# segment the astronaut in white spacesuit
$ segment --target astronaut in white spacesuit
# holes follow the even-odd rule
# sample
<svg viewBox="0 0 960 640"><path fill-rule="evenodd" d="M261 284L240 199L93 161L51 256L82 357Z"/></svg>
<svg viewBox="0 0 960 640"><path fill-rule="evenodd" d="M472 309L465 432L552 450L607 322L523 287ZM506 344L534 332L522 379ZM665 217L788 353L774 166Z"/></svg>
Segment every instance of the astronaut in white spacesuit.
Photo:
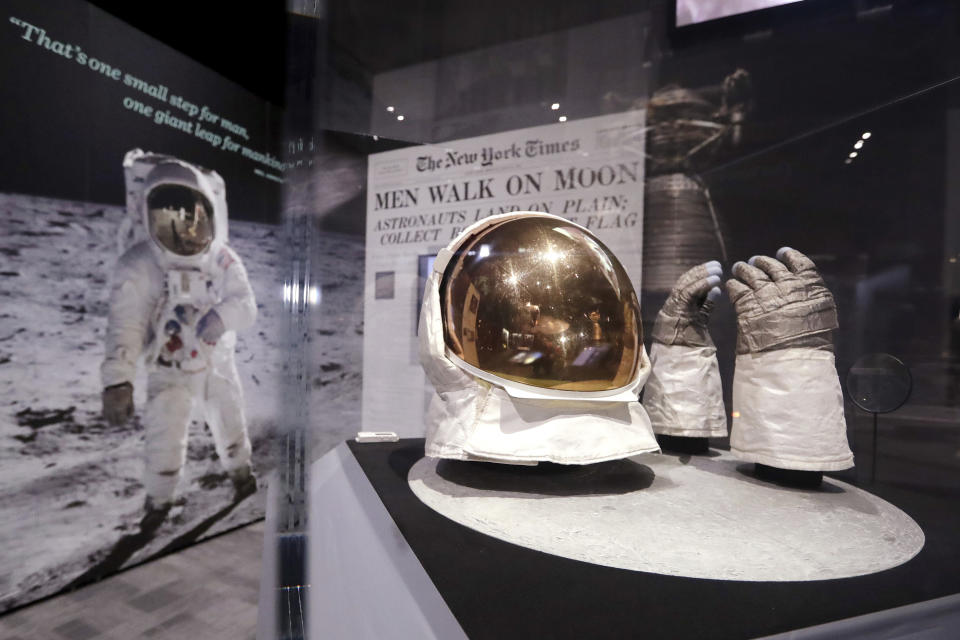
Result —
<svg viewBox="0 0 960 640"><path fill-rule="evenodd" d="M234 362L236 333L253 325L257 314L256 301L241 260L227 244L227 215L224 182L219 175L172 157L133 150L124 158L128 210L140 239L120 257L112 280L105 358L101 367L104 417L112 424L122 424L134 414L133 385L140 356L147 367L147 400L143 417L146 442L146 514L160 514L161 520L171 506L186 457L188 429L194 409L202 405L204 418L212 433L221 464L231 474L238 500L256 491L256 480L251 471L251 446L246 429L243 392Z"/></svg>

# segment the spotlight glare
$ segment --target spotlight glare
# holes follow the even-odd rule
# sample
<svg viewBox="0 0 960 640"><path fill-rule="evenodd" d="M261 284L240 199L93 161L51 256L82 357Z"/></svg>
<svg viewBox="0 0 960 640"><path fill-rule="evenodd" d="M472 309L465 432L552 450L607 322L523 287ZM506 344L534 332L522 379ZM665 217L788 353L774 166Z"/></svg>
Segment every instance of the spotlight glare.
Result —
<svg viewBox="0 0 960 640"><path fill-rule="evenodd" d="M563 257L563 253L557 251L551 247L548 251L543 254L543 256L548 262L555 263Z"/></svg>

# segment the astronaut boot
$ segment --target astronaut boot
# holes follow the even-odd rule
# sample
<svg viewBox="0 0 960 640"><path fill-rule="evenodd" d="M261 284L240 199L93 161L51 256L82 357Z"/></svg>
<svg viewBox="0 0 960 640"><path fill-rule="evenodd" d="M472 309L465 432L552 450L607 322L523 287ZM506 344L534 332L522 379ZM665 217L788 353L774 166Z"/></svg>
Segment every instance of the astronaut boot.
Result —
<svg viewBox="0 0 960 640"><path fill-rule="evenodd" d="M234 487L235 492L234 497L234 502L239 502L252 495L257 492L257 478L248 462L242 466L230 472L230 477Z"/></svg>
<svg viewBox="0 0 960 640"><path fill-rule="evenodd" d="M172 501L156 502L151 496L147 496L144 505L144 509L145 513L140 523L140 531L146 533L151 533L155 532L166 518L173 505Z"/></svg>

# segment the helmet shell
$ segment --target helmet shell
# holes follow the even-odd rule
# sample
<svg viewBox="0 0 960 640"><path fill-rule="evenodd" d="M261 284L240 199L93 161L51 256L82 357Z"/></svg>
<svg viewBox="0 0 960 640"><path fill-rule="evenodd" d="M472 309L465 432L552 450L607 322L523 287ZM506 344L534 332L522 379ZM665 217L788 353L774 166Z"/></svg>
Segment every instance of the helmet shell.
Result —
<svg viewBox="0 0 960 640"><path fill-rule="evenodd" d="M553 215L512 216L498 223L482 227L459 241L439 283L445 343L450 354L486 379L566 392L611 392L629 387L637 378L643 344L639 302L626 271L608 248L585 228Z"/></svg>

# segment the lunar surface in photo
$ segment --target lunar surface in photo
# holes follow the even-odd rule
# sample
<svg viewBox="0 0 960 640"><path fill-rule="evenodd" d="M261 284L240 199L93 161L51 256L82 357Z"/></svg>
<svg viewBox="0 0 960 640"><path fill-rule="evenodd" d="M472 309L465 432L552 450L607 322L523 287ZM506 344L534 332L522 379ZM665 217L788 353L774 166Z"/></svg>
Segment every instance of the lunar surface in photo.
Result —
<svg viewBox="0 0 960 640"><path fill-rule="evenodd" d="M626 460L583 466L518 467L423 458L410 469L407 482L420 500L440 514L474 530L517 545L566 558L615 568L694 578L747 581L805 581L843 578L878 572L904 563L921 551L925 540L921 528L899 508L865 491L828 477L819 489L791 489L754 479L751 465L714 451L708 456L641 455Z"/></svg>
<svg viewBox="0 0 960 640"><path fill-rule="evenodd" d="M200 418L192 421L179 499L154 535L127 558L113 553L121 541L137 534L143 514L144 432L140 421L146 398L146 377L142 365L134 384L136 416L125 425L113 426L102 420L99 366L103 359L111 276L120 253L117 233L127 215L125 207L20 194L0 193L0 390L0 546L0 612L54 593L110 561L111 570L145 561L188 538L196 541L264 516L263 491L230 509L233 487L216 454L212 437ZM314 430L313 455L317 456L356 432L360 402L363 238L329 233L317 239L313 265L319 275L313 280L323 304L313 309L309 331L299 346L310 354L310 415L325 417L323 428ZM261 486L266 484L284 443L281 415L288 394L283 385L291 350L282 296L283 269L289 254L280 225L230 220L230 243L243 261L258 302L258 318L253 328L238 334L235 358L245 395L244 404Z"/></svg>

